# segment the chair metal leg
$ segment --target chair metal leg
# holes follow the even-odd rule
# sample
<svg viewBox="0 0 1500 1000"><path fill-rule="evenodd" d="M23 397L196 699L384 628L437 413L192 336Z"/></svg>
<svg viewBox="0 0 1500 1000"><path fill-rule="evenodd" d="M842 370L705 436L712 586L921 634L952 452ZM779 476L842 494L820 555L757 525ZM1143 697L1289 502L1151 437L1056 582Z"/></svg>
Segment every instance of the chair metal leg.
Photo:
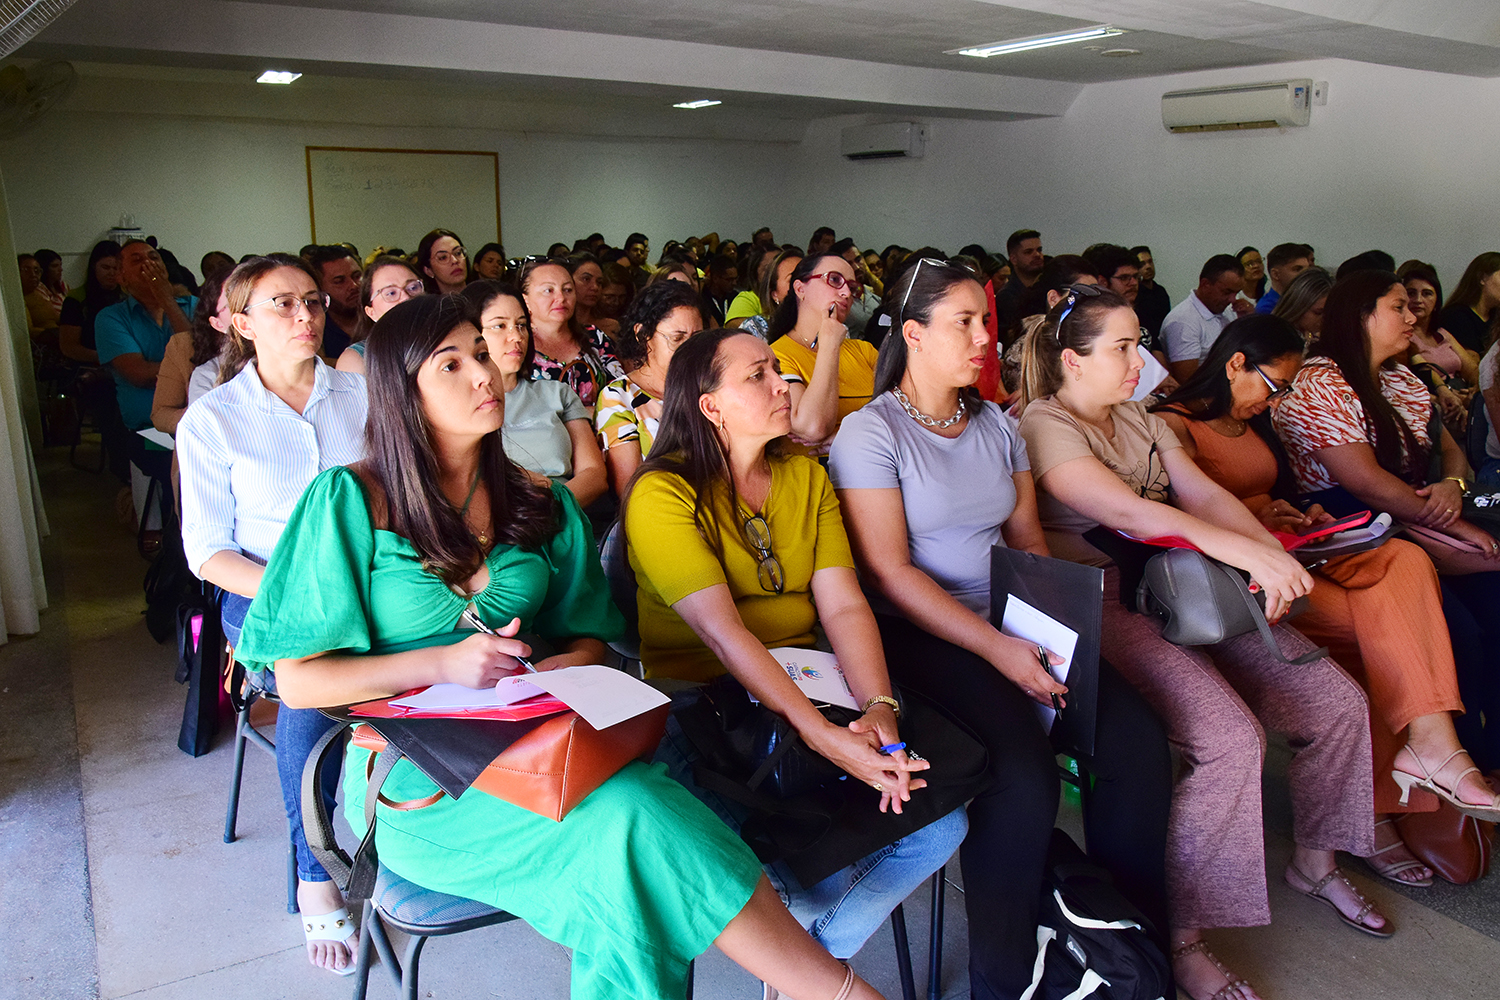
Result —
<svg viewBox="0 0 1500 1000"><path fill-rule="evenodd" d="M236 838L236 825L246 742L246 732L249 728L249 711L254 698L247 698L237 715L234 743L234 758L223 840L225 844L233 843Z"/></svg>
<svg viewBox="0 0 1500 1000"><path fill-rule="evenodd" d="M915 989L906 924L904 918L904 907L899 903L891 912L892 929L900 978L903 1000L916 1000Z"/></svg>
<svg viewBox="0 0 1500 1000"><path fill-rule="evenodd" d="M298 913L300 909L297 894L299 883L295 846L289 833L287 859L287 913L292 914Z"/></svg>
<svg viewBox="0 0 1500 1000"><path fill-rule="evenodd" d="M694 983L695 961L690 961L687 972L686 981L686 989L685 1000L693 1000L694 994Z"/></svg>
<svg viewBox="0 0 1500 1000"><path fill-rule="evenodd" d="M428 938L420 935L411 935L408 940L402 972L402 978L403 1000L418 1000L419 987L418 982L420 956Z"/></svg>
<svg viewBox="0 0 1500 1000"><path fill-rule="evenodd" d="M929 976L928 989L928 1000L939 1000L941 993L941 970L943 947L943 932L946 880L946 866L939 868L934 877L932 893L928 972Z"/></svg>
<svg viewBox="0 0 1500 1000"><path fill-rule="evenodd" d="M353 1000L365 1000L367 992L370 967L373 960L372 951L377 933L381 940L385 941L383 929L379 925L379 920L371 903L366 899L362 912L360 941L356 955L356 968Z"/></svg>
<svg viewBox="0 0 1500 1000"><path fill-rule="evenodd" d="M378 911L368 899L364 904L364 918L361 929L361 934L368 934L372 944L394 985L400 988L403 982L403 966L397 959Z"/></svg>

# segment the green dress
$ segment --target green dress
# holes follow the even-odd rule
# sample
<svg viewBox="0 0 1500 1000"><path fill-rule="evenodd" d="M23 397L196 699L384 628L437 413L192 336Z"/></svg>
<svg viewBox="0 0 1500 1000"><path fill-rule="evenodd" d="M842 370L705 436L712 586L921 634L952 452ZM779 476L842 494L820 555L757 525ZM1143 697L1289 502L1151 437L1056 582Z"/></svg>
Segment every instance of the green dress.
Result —
<svg viewBox="0 0 1500 1000"><path fill-rule="evenodd" d="M382 863L408 880L434 890L480 901L515 913L546 937L573 949L572 996L604 999L683 997L688 962L705 950L744 906L762 873L758 860L728 827L656 764L630 763L558 823L477 791L409 813L378 807L377 845ZM310 484L288 522L248 614L237 655L252 669L325 651L378 654L451 643L472 633L453 630L466 602L426 569L406 538L373 527L362 485L354 472L342 467L326 470ZM476 608L493 628L520 617L523 630L555 639L613 636L623 624L610 600L588 524L567 488L553 485L563 527L537 552L498 544L487 557L491 583L475 597ZM344 768L345 815L362 834L368 751L350 747ZM437 787L410 763L402 760L387 780L385 794L396 801L431 794Z"/></svg>

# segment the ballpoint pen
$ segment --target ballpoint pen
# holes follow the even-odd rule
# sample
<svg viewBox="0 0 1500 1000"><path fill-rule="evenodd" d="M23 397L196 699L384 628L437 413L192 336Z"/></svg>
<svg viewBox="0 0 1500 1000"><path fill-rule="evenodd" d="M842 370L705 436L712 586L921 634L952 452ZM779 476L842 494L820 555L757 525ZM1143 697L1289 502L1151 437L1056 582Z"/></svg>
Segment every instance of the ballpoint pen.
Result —
<svg viewBox="0 0 1500 1000"><path fill-rule="evenodd" d="M491 635L499 635L496 631L483 622L472 605L465 607L460 619L462 623L480 632ZM514 658L526 672L537 672L534 664L526 657L516 654L512 654Z"/></svg>

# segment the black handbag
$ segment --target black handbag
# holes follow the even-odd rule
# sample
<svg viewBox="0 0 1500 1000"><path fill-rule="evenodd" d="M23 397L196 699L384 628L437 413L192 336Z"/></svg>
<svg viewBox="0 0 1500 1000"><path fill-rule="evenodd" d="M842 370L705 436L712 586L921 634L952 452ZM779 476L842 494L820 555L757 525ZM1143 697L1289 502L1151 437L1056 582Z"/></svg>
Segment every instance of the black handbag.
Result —
<svg viewBox="0 0 1500 1000"><path fill-rule="evenodd" d="M762 705L752 703L741 685L728 674L705 686L677 694L672 714L701 757L693 769L696 783L749 811L739 833L764 864L783 860L803 887L811 886L869 854L940 819L990 785L988 754L979 739L928 701L911 692L899 693L902 738L932 766L920 774L928 786L915 792L900 813L878 811L881 795L811 750L787 723ZM860 713L832 706L819 706L826 718L840 726L858 717Z"/></svg>

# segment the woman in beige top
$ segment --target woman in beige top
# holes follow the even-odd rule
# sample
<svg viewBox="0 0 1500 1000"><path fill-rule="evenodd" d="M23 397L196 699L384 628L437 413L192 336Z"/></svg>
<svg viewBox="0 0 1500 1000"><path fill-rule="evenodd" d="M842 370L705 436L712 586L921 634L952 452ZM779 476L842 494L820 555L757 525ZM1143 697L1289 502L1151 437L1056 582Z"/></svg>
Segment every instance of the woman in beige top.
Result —
<svg viewBox="0 0 1500 1000"><path fill-rule="evenodd" d="M1371 754L1367 705L1361 688L1327 657L1293 665L1273 657L1255 631L1208 647L1179 647L1163 639L1159 620L1129 610L1121 603L1120 568L1106 570L1101 653L1143 695L1165 724L1185 763L1176 785L1167 845L1167 877L1174 971L1178 984L1195 1000L1256 1000L1254 989L1218 964L1202 939L1203 928L1256 926L1269 923L1260 792L1266 726L1290 735L1294 756L1289 771L1294 812L1294 851L1284 877L1294 890L1322 900L1353 928L1382 938L1393 933L1389 922L1338 872L1334 851L1373 855ZM1074 285L1031 337L1023 364L1023 414L1020 425L1038 488L1040 517L1053 555L1100 566L1111 562L1081 535L1098 525L1139 538L1178 536L1211 557L1248 572L1265 595L1270 622L1283 618L1291 601L1310 592L1312 580L1245 507L1200 470L1164 421L1130 400L1143 367L1137 317L1121 297L1092 285ZM1271 631L1285 657L1300 660L1314 645L1283 624Z"/></svg>
<svg viewBox="0 0 1500 1000"><path fill-rule="evenodd" d="M191 383L195 367L220 357L229 325L229 313L223 289L224 282L231 272L225 270L209 278L202 286L191 329L174 334L169 340L157 375L151 414L153 426L164 433L175 434L177 426L188 406L201 392L194 392Z"/></svg>

